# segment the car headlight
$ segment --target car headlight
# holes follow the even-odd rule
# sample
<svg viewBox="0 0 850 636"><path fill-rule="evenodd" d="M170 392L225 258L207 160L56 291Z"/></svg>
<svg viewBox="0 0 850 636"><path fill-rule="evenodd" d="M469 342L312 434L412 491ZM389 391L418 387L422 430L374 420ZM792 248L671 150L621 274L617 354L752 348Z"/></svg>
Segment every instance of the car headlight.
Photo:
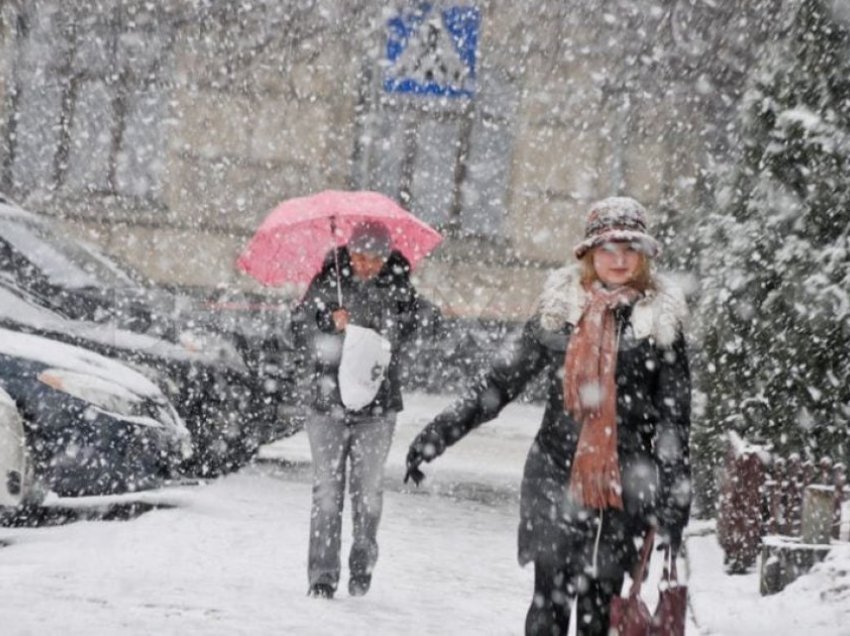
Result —
<svg viewBox="0 0 850 636"><path fill-rule="evenodd" d="M143 409L142 398L122 386L99 377L64 369L50 368L42 371L36 376L39 381L55 390L65 393L106 411L127 417L143 415Z"/></svg>
<svg viewBox="0 0 850 636"><path fill-rule="evenodd" d="M220 362L236 369L243 370L247 369L243 358L239 351L229 340L212 334L189 331L182 331L178 338L179 343L188 351L194 353L202 353L213 357Z"/></svg>

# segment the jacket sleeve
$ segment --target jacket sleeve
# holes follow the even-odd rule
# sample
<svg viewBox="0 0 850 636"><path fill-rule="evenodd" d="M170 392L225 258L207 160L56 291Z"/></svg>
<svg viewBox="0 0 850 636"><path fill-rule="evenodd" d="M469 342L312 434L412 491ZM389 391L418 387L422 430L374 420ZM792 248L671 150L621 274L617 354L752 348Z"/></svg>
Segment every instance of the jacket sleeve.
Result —
<svg viewBox="0 0 850 636"><path fill-rule="evenodd" d="M495 418L505 406L519 395L530 381L537 375L547 362L547 356L536 335L539 320L535 318L526 324L519 338L507 352L499 356L488 371L478 378L453 405L447 408L422 430L411 446L418 449L426 460L432 460L479 425Z"/></svg>
<svg viewBox="0 0 850 636"><path fill-rule="evenodd" d="M333 319L333 312L340 308L337 299L334 284L321 276L317 276L311 282L301 304L301 310L309 328L316 329L322 332L331 333L335 331L335 327Z"/></svg>
<svg viewBox="0 0 850 636"><path fill-rule="evenodd" d="M660 416L656 430L655 453L660 479L658 518L660 529L669 536L674 545L680 544L682 531L688 521L691 502L691 472L689 443L691 408L691 381L685 339L681 332L674 343L660 352L660 367L658 391L656 397L656 406Z"/></svg>
<svg viewBox="0 0 850 636"><path fill-rule="evenodd" d="M335 287L330 287L325 277L319 274L311 282L303 297L293 310L290 326L294 348L293 357L296 400L305 404L311 401L317 377L316 338L322 333L330 334L336 332L331 313L337 308Z"/></svg>

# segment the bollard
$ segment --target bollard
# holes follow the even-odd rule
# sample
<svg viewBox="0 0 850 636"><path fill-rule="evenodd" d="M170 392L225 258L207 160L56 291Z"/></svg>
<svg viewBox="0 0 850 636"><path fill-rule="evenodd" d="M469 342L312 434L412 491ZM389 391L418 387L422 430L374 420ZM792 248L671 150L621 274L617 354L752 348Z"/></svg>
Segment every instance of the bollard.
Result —
<svg viewBox="0 0 850 636"><path fill-rule="evenodd" d="M834 511L834 500L835 490L833 486L825 485L809 485L804 489L801 525L801 540L803 544L818 545L829 545L831 540Z"/></svg>
<svg viewBox="0 0 850 636"><path fill-rule="evenodd" d="M835 489L835 504L833 519L833 538L837 539L841 537L841 515L842 505L845 498L845 485L846 481L845 468L843 463L836 463L833 467L833 481Z"/></svg>
<svg viewBox="0 0 850 636"><path fill-rule="evenodd" d="M787 468L786 505L786 532L793 536L798 535L800 530L800 522L801 504L803 483L802 466L802 462L799 455L795 453L789 456Z"/></svg>
<svg viewBox="0 0 850 636"><path fill-rule="evenodd" d="M819 460L818 464L819 472L818 483L825 485L833 483L833 463L831 458L824 456Z"/></svg>
<svg viewBox="0 0 850 636"><path fill-rule="evenodd" d="M737 445L733 440L727 452L720 488L720 503L717 522L717 539L724 551L724 563L728 573L745 573L757 561L760 540L763 533L762 510L762 500L766 478L766 470L761 456L756 447L746 446L738 440Z"/></svg>
<svg viewBox="0 0 850 636"><path fill-rule="evenodd" d="M776 498L772 504L772 513L775 517L775 524L774 534L786 534L788 530L787 515L788 506L786 500L787 478L787 469L786 462L784 458L779 457L774 460L773 469L773 480L777 485Z"/></svg>
<svg viewBox="0 0 850 636"><path fill-rule="evenodd" d="M764 530L769 534L778 534L780 531L781 509L781 498L782 494L780 484L773 479L768 479L764 482L765 498L767 503L768 517Z"/></svg>

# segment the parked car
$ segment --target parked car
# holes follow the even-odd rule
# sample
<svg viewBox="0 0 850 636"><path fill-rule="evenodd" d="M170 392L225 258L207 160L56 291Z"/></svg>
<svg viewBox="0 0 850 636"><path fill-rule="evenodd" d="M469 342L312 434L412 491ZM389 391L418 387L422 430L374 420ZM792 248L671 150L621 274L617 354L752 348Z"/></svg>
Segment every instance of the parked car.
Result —
<svg viewBox="0 0 850 636"><path fill-rule="evenodd" d="M65 316L76 319L110 323L131 331L153 335L199 350L226 363L238 355L248 366L248 379L252 393L250 403L240 411L267 430L286 433L287 419L281 416L279 407L291 399L291 362L286 358L288 347L280 338L285 338L288 314L281 305L275 313L259 313L238 303L212 302L198 295L178 293L174 290L152 284L137 272L85 242L76 240L63 233L49 220L24 210L0 196L0 270L8 273L20 287L36 294L53 309Z"/></svg>
<svg viewBox="0 0 850 636"><path fill-rule="evenodd" d="M171 289L182 299L181 305L191 307L191 314L197 324L232 338L257 381L263 387L261 392L267 400L276 405L276 409L268 415L275 417L280 432L286 433L292 425L292 417L301 410L295 395L297 357L292 337L292 315L290 309L291 300L286 299L274 300L260 294L220 286L212 290L186 287Z"/></svg>
<svg viewBox="0 0 850 636"><path fill-rule="evenodd" d="M244 414L250 410L252 394L246 368L238 356L226 363L200 349L170 342L152 335L130 332L111 323L95 323L70 319L47 307L44 299L21 288L0 271L0 326L19 331L36 334L83 347L120 360L134 367L160 386L173 402L193 435L194 453L187 470L195 474L210 475L241 466L271 434L259 423Z"/></svg>
<svg viewBox="0 0 850 636"><path fill-rule="evenodd" d="M5 459L22 478L27 476L26 462L32 462L32 480L64 496L116 493L152 487L177 474L178 468L192 452L190 434L173 406L158 387L137 371L117 361L85 349L35 335L0 328L0 389L10 397L22 419L25 445L24 459L13 452ZM13 422L5 438L14 439L16 426Z"/></svg>

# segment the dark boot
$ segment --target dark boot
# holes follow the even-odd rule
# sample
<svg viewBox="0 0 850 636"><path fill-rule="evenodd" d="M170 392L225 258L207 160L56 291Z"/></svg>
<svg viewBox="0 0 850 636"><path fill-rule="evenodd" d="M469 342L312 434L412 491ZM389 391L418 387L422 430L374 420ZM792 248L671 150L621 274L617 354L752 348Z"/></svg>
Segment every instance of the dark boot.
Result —
<svg viewBox="0 0 850 636"><path fill-rule="evenodd" d="M363 596L368 592L371 582L371 574L359 574L357 575L352 575L349 580L349 594L356 597Z"/></svg>
<svg viewBox="0 0 850 636"><path fill-rule="evenodd" d="M308 596L327 599L329 600L333 598L335 591L332 585L325 583L316 583L311 586L308 592Z"/></svg>

